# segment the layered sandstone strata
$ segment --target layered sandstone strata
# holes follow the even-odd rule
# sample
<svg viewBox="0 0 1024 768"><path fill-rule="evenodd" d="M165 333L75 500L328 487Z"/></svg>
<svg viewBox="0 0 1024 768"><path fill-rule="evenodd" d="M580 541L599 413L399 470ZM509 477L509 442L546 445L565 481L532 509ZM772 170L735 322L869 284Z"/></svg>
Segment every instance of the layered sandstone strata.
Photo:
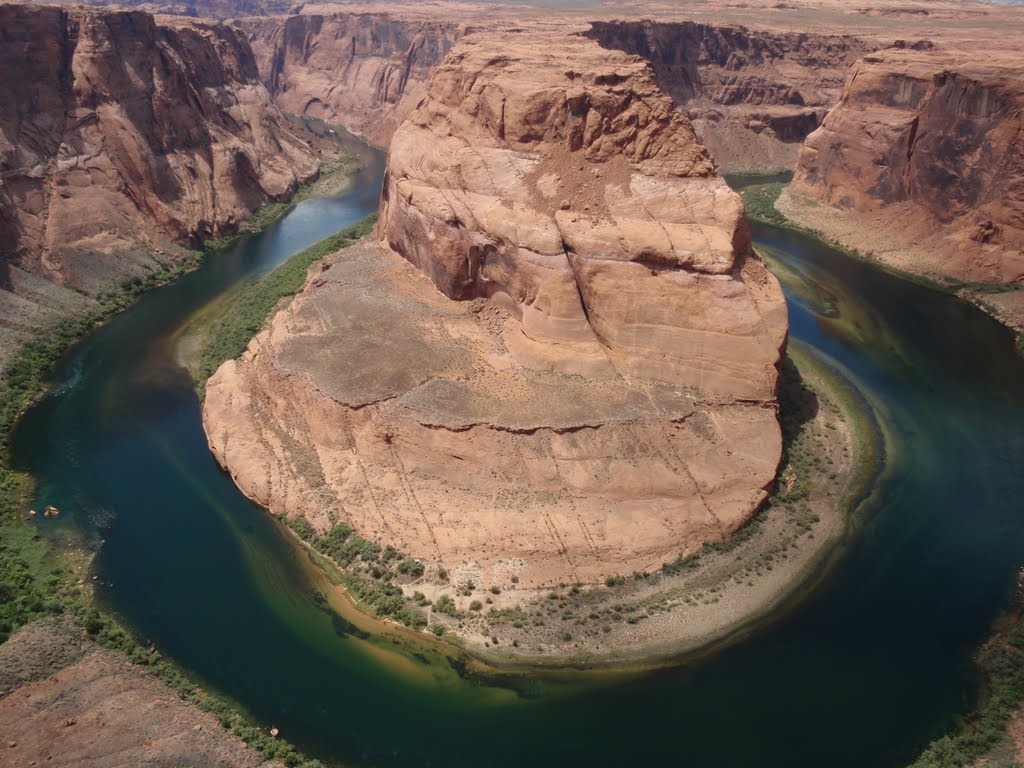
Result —
<svg viewBox="0 0 1024 768"><path fill-rule="evenodd" d="M483 34L457 49L434 75L426 101L393 138L381 206L381 232L391 246L417 266L450 298L498 297L521 322L508 341L520 359L588 376L640 376L728 397L769 400L774 394L779 339L765 330L764 318L783 329L778 288L753 255L741 201L714 172L712 162L687 121L657 87L646 64L638 58L608 52L582 38L534 33L507 37L503 45ZM717 293L725 303L709 314L707 300Z"/></svg>
<svg viewBox="0 0 1024 768"><path fill-rule="evenodd" d="M565 18L555 22L568 33L589 28L588 35L605 47L639 55L651 64L660 85L690 117L701 139L723 170L794 167L802 142L837 99L849 68L860 56L882 45L851 36L754 30L738 25L674 21L596 20L588 24ZM424 96L430 73L469 25L446 20L443 14L413 13L407 9L400 13L313 13L283 18L244 19L234 23L246 33L254 49L265 82L281 108L300 114L308 114L341 124L379 144L388 145L391 135ZM471 13L472 26L514 27L514 19L508 9L489 12L487 20Z"/></svg>
<svg viewBox="0 0 1024 768"><path fill-rule="evenodd" d="M752 250L740 199L714 174L712 161L643 62L575 36L526 32L511 36L472 35L461 40L434 74L425 101L393 137L379 227L385 244L365 244L336 256L252 343L243 359L225 364L208 383L204 417L211 448L246 493L278 514L305 514L321 532L344 520L365 536L441 566L460 581L537 587L659 567L663 561L731 535L751 518L771 487L782 447L775 406L776 365L788 326L781 290Z"/></svg>
<svg viewBox="0 0 1024 768"><path fill-rule="evenodd" d="M607 47L639 55L650 63L659 84L690 117L702 143L709 149L719 166L724 171L766 168L791 168L795 165L803 139L818 127L827 110L836 102L850 67L863 55L878 48L879 43L854 36L757 30L738 25L701 23L692 21L595 21L588 35Z"/></svg>
<svg viewBox="0 0 1024 768"><path fill-rule="evenodd" d="M831 208L812 212L789 201L787 210L795 216L912 271L970 282L1005 283L1024 280L1024 92L1018 55L992 53L969 56L948 50L891 49L867 56L852 70L839 102L829 113L820 129L807 139L791 189L793 193L826 204ZM836 231L846 223L850 233ZM843 214L829 215L834 208Z"/></svg>
<svg viewBox="0 0 1024 768"><path fill-rule="evenodd" d="M157 259L174 258L176 245L194 246L231 230L265 202L284 199L319 168L315 153L289 130L287 123L261 83L251 50L241 33L221 25L167 18L158 20L148 14L0 4L0 74L6 86L0 92L0 294L5 320L4 338L28 333L62 311L79 308L84 300L154 266Z"/></svg>
<svg viewBox="0 0 1024 768"><path fill-rule="evenodd" d="M327 15L300 15L283 18L244 19L234 23L246 34L258 58L263 79L279 106L287 111L337 123L375 143L386 146L397 127L410 114L424 94L431 70L438 65L464 29L461 24L444 20L405 19L384 13L340 13Z"/></svg>

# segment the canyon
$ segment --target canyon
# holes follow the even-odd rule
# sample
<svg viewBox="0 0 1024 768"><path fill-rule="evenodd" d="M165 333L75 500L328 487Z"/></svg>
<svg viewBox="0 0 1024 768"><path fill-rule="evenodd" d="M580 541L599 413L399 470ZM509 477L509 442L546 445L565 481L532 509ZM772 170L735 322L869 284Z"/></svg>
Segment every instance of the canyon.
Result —
<svg viewBox="0 0 1024 768"><path fill-rule="evenodd" d="M1019 171L1012 158L1018 156L1020 47L1010 31L1024 28L1018 9L993 7L966 9L945 4L909 8L881 3L872 8L852 9L800 4L770 6L753 3L743 7L723 6L685 12L655 5L633 8L594 12L563 11L549 22L569 35L585 35L606 48L636 55L648 62L660 87L688 118L721 172L796 170L796 181L781 203L790 218L899 268L932 278L1013 288L1021 283ZM516 29L523 16L467 4L457 23L425 5L386 9L366 3L340 13L338 5L305 5L296 16L235 20L252 43L263 78L278 104L290 111L321 116L387 147L395 130L424 97L427 78L459 37L475 29ZM945 119L941 114L957 87L993 92L988 115ZM918 117L924 117L923 142L913 141L917 166L941 165L948 175L928 181L896 162ZM1024 327L1024 304L1017 290L984 299L1008 310L995 313L1011 324ZM949 80L928 104L909 105L902 90L932 78ZM1009 186L1008 195L986 183L998 172ZM883 188L874 189L874 169L888 169ZM978 201L985 212L969 213L981 193L1000 203ZM968 58L958 52L965 46L978 53ZM964 175L953 171L959 162L969 166ZM960 131L972 132L973 140L960 141ZM995 152L979 151L992 138Z"/></svg>
<svg viewBox="0 0 1024 768"><path fill-rule="evenodd" d="M473 5L458 23L420 6L385 12L371 4L343 14L309 6L290 18L236 20L252 44L268 89L283 108L332 120L391 148L381 205L380 241L326 267L237 361L211 378L204 412L212 450L246 493L279 515L305 514L322 535L342 521L468 582L540 587L564 581L596 582L616 572L645 569L736 532L768 493L779 454L773 417L760 421L773 404L776 360L786 334L776 289L750 248L742 215L715 170L797 170L788 200L817 199L825 221L840 209L895 206L884 231L938 233L930 241L933 273L1012 287L1020 278L1016 223L1021 213L1018 126L1009 55L967 61L948 50L952 25L927 28L935 39L897 37L889 24L842 34L835 24L798 32L776 22L751 27L684 19L584 19L567 14L546 25L499 13L485 23ZM741 407L753 432L728 434L728 417L714 417L715 433L652 437L660 422L691 424L684 412ZM680 456L706 455L708 437L733 457L732 440L757 445L764 463L697 469ZM369 319L397 301L409 318L387 321L388 351L380 356L356 337L372 331ZM459 308L426 292L392 254L403 257ZM573 376L586 380L591 415L579 413ZM650 509L667 504L657 525L631 508L640 497ZM644 381L653 410L638 409L629 391ZM688 392L682 412L665 400L666 387ZM616 434L624 413L644 436ZM628 469L611 461L628 444ZM561 437L585 429L595 435L586 441ZM349 374L333 360L363 361ZM966 70L938 75L939 62ZM949 171L968 157L969 175ZM680 274L697 278L681 292Z"/></svg>
<svg viewBox="0 0 1024 768"><path fill-rule="evenodd" d="M326 15L301 14L288 17L242 19L232 23L244 33L252 46L263 80L276 103L285 111L315 117L340 125L378 145L387 147L392 135L425 94L428 77L465 29L464 25L437 19L418 19L389 14L338 13Z"/></svg>
<svg viewBox="0 0 1024 768"><path fill-rule="evenodd" d="M69 313L88 311L98 296L126 282L172 267L203 241L230 232L263 202L284 200L317 170L317 157L300 129L281 111L335 122L383 147L424 98L430 76L457 40L472 30L512 31L531 21L531 13L465 3L454 17L441 7L313 4L287 9L257 2L249 5L145 5L152 10L236 18L225 24L132 12L4 5L4 69L14 86L6 91L0 229L2 236L0 354L5 361L18 346ZM933 4L919 13L880 2L871 13L798 4L779 7L754 4L741 8L724 5L684 12L655 5L611 11L562 10L545 22L565 36L581 35L649 62L658 85L687 117L721 172L796 170L796 180L779 202L790 218L904 270L940 279L1014 288L1021 280L1018 142L1020 103L1015 64L1021 53L1008 32L1021 27L1020 12L990 7L967 10ZM988 115L944 122L938 112L959 86L994 93ZM946 74L953 79L925 103L908 107L896 82L919 82ZM1018 291L983 296L1007 322L1024 327L1024 304ZM899 167L898 156L921 117L927 125L913 142L915 160ZM948 176L928 180L914 169L939 164ZM996 172L1006 179L1007 189L987 189ZM147 42L132 48L121 39L128 34ZM17 83L41 83L38 97ZM961 45L979 52L969 59L956 53ZM876 189L874 168L889 168ZM963 129L975 137L967 142L951 135ZM27 78L19 70L28 58L34 67ZM979 151L991 137L997 152ZM970 165L963 175L953 167L962 161Z"/></svg>
<svg viewBox="0 0 1024 768"><path fill-rule="evenodd" d="M317 151L284 112L326 119L390 149L377 238L327 258L253 340L244 356L225 364L209 382L202 414L211 450L246 495L283 517L303 515L319 534L342 524L428 564L428 581L500 588L504 606L562 584L599 584L729 539L753 517L772 491L782 451L776 390L787 325L781 290L752 247L743 207L718 172L796 170L778 205L789 217L909 272L1009 289L995 297L1009 323L1021 311L1022 243L1020 13L934 3L926 9L814 7L798 3L704 7L688 15L658 6L566 12L539 24L529 9L364 6L190 3L157 8L226 18L249 13L291 13L218 23L129 12L0 5L0 38L8 84L0 126L0 310L4 355L69 313L87 310L106 291L187 258L189 248L231 232L264 202L285 200L318 170ZM18 721L23 744L100 707L110 685L138 688L141 702L163 696L144 675L99 655L0 700L0 721ZM154 731L177 760L185 728L214 726L184 706ZM204 745L234 765L260 762L238 743ZM40 703L68 707L39 716Z"/></svg>
<svg viewBox="0 0 1024 768"><path fill-rule="evenodd" d="M253 53L239 32L222 25L134 12L0 5L0 73L7 84L0 98L0 345L5 361L17 346L70 313L88 310L99 295L179 263L206 240L230 233L263 203L286 200L302 182L317 175L318 155L285 119L260 82Z"/></svg>
<svg viewBox="0 0 1024 768"><path fill-rule="evenodd" d="M564 17L558 24L567 35L583 34L606 48L640 56L651 65L659 85L690 118L702 143L712 151L721 171L772 169L795 166L801 144L837 99L849 67L862 56L886 43L849 35L799 33L752 29L739 25L690 21L614 20L577 21ZM423 97L429 75L459 37L475 29L516 31L518 20L509 14L493 14L485 21L468 5L470 18L464 22L445 21L442 15L402 9L384 11L372 6L364 12L319 12L329 7L314 7L289 17L249 18L231 22L245 33L253 47L265 83L278 104L287 111L315 116L340 124L382 146L388 146L392 134Z"/></svg>
<svg viewBox="0 0 1024 768"><path fill-rule="evenodd" d="M612 574L648 569L736 532L757 510L772 486L782 448L774 394L787 323L781 289L753 251L740 199L715 173L712 160L640 58L607 51L583 37L524 30L499 37L484 32L463 36L433 73L426 97L393 137L383 192L378 244L369 243L328 263L237 361L228 361L208 382L203 415L212 450L244 492L277 514L304 516L322 534L344 521L367 538L395 547L461 583L533 590L566 582L599 583Z"/></svg>
<svg viewBox="0 0 1024 768"><path fill-rule="evenodd" d="M689 116L702 143L708 148L723 172L767 170L794 167L804 139L819 126L823 117L839 96L850 66L884 42L854 36L760 30L734 25L644 20L640 21L594 21L587 35L605 47L638 55L650 63L660 85Z"/></svg>

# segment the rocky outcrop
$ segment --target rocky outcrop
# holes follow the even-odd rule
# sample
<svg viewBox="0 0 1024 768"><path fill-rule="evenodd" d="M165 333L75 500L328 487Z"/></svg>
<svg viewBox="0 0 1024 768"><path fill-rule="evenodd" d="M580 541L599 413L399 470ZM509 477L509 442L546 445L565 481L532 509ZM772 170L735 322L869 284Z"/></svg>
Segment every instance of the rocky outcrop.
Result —
<svg viewBox="0 0 1024 768"><path fill-rule="evenodd" d="M794 167L803 139L818 127L827 110L836 102L850 67L864 54L879 47L877 43L852 36L754 30L741 26L699 23L694 21L664 22L648 21L594 21L588 35L605 47L638 55L649 62L660 86L688 114L700 138L723 170Z"/></svg>
<svg viewBox="0 0 1024 768"><path fill-rule="evenodd" d="M283 764L265 762L257 751L221 725L217 718L161 681L143 665L130 662L127 655L103 648L68 619L47 617L23 627L0 646L0 728L3 738L0 766L7 768L48 764L67 766L122 766L133 765L200 766L207 768L279 768Z"/></svg>
<svg viewBox="0 0 1024 768"><path fill-rule="evenodd" d="M439 64L464 29L456 22L403 19L380 13L365 14L349 13L330 15L301 15L284 18L238 20L235 24L247 35L259 61L263 79L281 109L337 123L379 145L387 146L393 133L423 97L431 69Z"/></svg>
<svg viewBox="0 0 1024 768"><path fill-rule="evenodd" d="M211 448L246 493L279 514L306 514L320 531L342 520L364 535L441 567L458 581L534 588L659 567L664 561L731 535L751 518L772 485L782 446L775 408L776 367L788 325L781 290L752 250L741 201L714 172L710 158L642 61L565 34L527 31L511 35L472 34L460 41L435 73L424 101L393 137L379 227L386 245L366 244L334 257L252 343L243 359L225 364L208 383L203 415Z"/></svg>
<svg viewBox="0 0 1024 768"><path fill-rule="evenodd" d="M730 397L770 399L774 392L778 340L766 331L757 300L776 301L778 293L760 293L758 281L741 279L742 269L764 272L753 256L741 201L714 172L712 162L687 121L656 86L646 64L633 56L613 55L580 38L533 34L509 38L499 53L495 41L482 35L456 50L435 73L425 102L393 138L381 210L381 231L389 244L423 271L450 299L508 296L523 321L514 342L525 361L533 353L571 373L638 375ZM696 306L716 293L721 286L723 324L719 326ZM545 45L562 47L563 52L545 52Z"/></svg>
<svg viewBox="0 0 1024 768"><path fill-rule="evenodd" d="M128 8L156 15L179 15L197 18L226 20L243 16L252 16L283 15L294 11L302 5L289 0L115 0L85 0L75 5L95 6L105 8L113 6L119 8ZM61 0L36 0L41 4L62 5Z"/></svg>
<svg viewBox="0 0 1024 768"><path fill-rule="evenodd" d="M113 12L0 4L0 72L6 85L0 94L0 284L8 337L31 333L38 320L78 306L82 297L97 294L182 252L176 246L192 246L231 231L262 203L287 198L300 182L315 175L319 164L312 150L289 131L286 122L260 82L252 52L241 34L222 25L154 17L140 12Z"/></svg>
<svg viewBox="0 0 1024 768"><path fill-rule="evenodd" d="M893 257L898 266L922 273L971 282L1003 283L1024 280L1024 85L1020 80L1019 60L995 55L965 56L951 51L892 49L867 56L853 69L839 102L805 144L791 192L824 203L851 216L865 234L853 244L876 252L870 240L881 237L898 242Z"/></svg>

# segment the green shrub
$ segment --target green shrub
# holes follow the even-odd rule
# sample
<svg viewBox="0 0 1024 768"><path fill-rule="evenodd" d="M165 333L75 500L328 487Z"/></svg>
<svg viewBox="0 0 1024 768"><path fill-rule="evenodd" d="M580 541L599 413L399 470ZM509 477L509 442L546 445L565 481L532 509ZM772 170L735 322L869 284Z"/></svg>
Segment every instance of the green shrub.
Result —
<svg viewBox="0 0 1024 768"><path fill-rule="evenodd" d="M330 254L351 245L371 232L376 220L376 213L293 256L265 277L242 291L220 309L219 313L204 332L194 377L201 395L205 390L205 383L223 363L240 356L282 298L293 295L302 289L310 266Z"/></svg>
<svg viewBox="0 0 1024 768"><path fill-rule="evenodd" d="M418 560L411 558L404 558L399 563L397 567L399 573L417 578L421 577L424 573L425 569L424 565Z"/></svg>
<svg viewBox="0 0 1024 768"><path fill-rule="evenodd" d="M775 208L775 204L781 193L787 185L781 182L775 182L766 184L748 187L741 192L748 218L770 224L786 224L786 217Z"/></svg>
<svg viewBox="0 0 1024 768"><path fill-rule="evenodd" d="M439 613L454 616L457 614L457 608L455 603L452 598L445 594L443 594L434 601L433 610Z"/></svg>
<svg viewBox="0 0 1024 768"><path fill-rule="evenodd" d="M315 538L315 532L311 525L305 517L301 516L285 519L286 524L303 540L310 544Z"/></svg>

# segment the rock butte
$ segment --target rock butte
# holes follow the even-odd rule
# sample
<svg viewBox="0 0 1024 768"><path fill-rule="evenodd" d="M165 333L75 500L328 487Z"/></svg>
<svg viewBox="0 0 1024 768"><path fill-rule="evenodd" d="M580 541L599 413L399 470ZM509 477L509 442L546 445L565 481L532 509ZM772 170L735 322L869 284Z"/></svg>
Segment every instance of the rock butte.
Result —
<svg viewBox="0 0 1024 768"><path fill-rule="evenodd" d="M507 586L515 575L522 587L539 587L658 567L667 559L729 536L751 518L773 482L782 447L775 404L776 370L788 323L781 289L752 250L740 199L718 176L687 120L657 87L646 63L578 36L529 30L510 35L466 34L434 72L426 97L392 139L379 228L382 240L340 253L254 340L241 360L226 363L209 381L203 416L212 450L245 492L278 514L305 514L321 532L344 520L363 535L444 567L457 579Z"/></svg>

